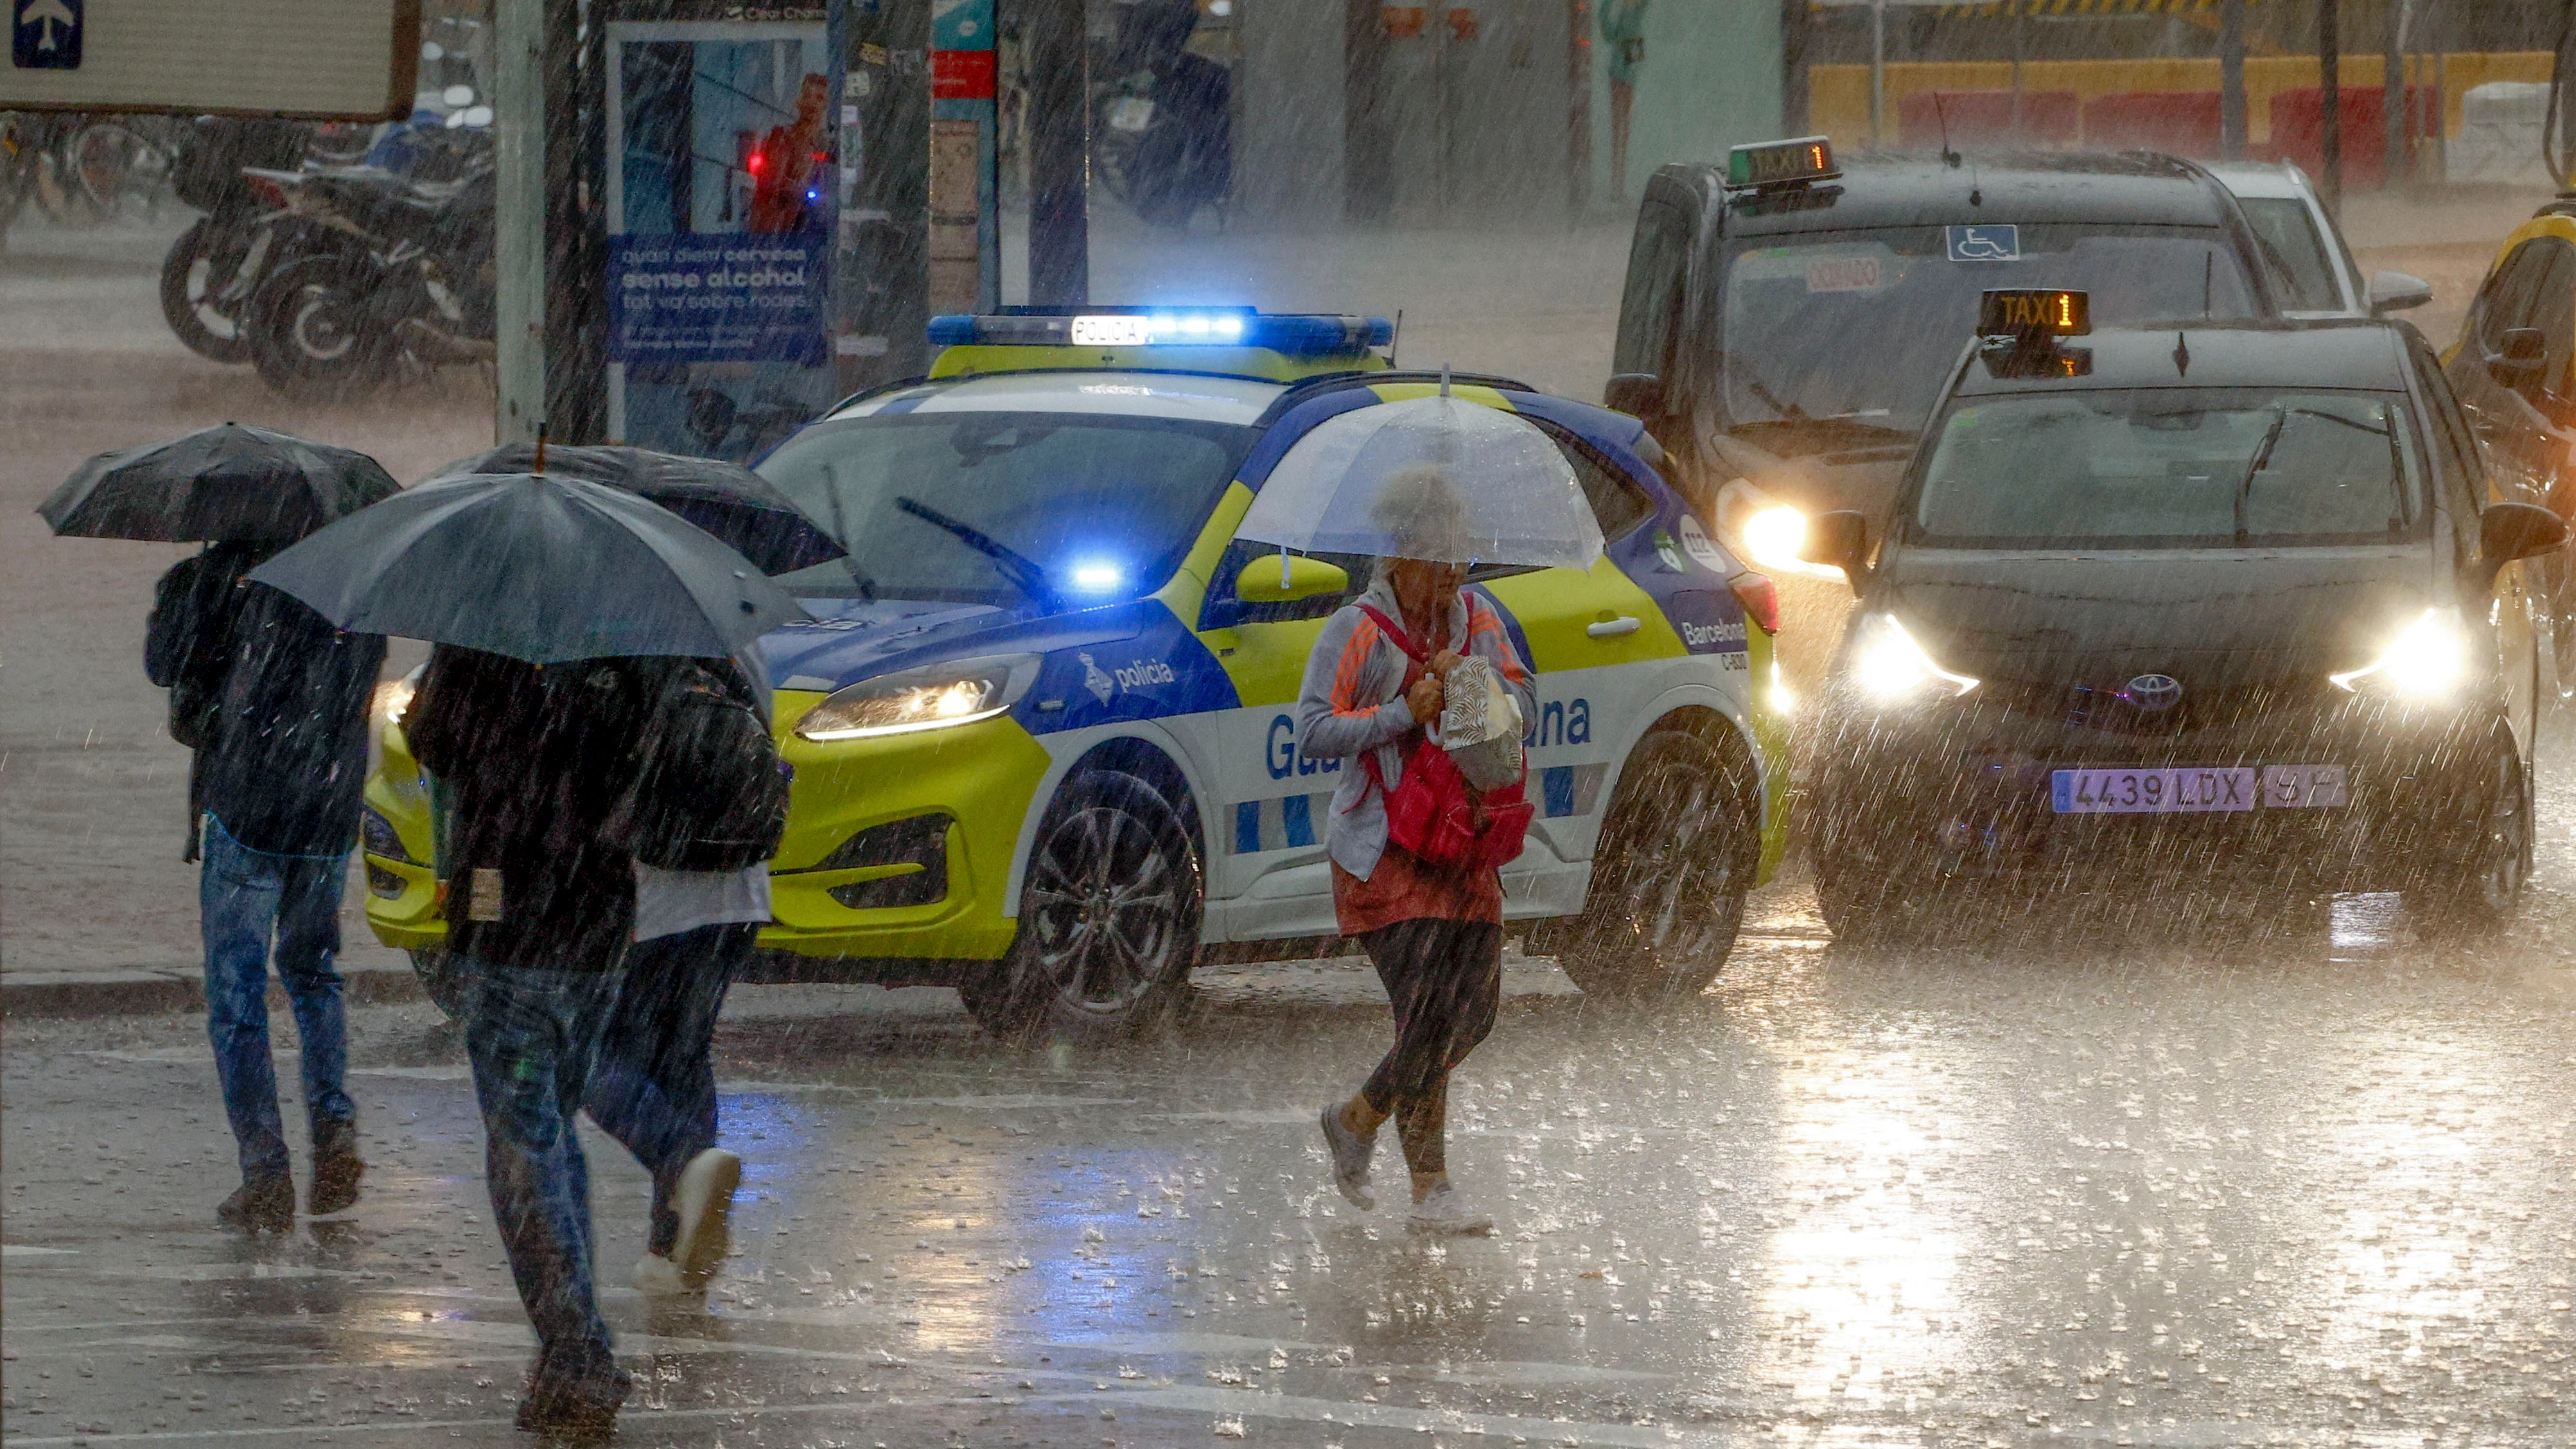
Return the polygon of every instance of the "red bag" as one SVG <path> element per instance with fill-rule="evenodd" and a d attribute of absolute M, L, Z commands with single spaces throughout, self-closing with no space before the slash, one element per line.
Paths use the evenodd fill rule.
<path fill-rule="evenodd" d="M 1428 863 L 1460 869 L 1501 868 L 1520 854 L 1536 808 L 1526 799 L 1524 782 L 1482 792 L 1472 788 L 1443 748 L 1425 738 L 1409 754 L 1399 784 L 1390 791 L 1381 776 L 1374 749 L 1363 754 L 1363 767 L 1386 801 L 1390 840 Z M 1373 606 L 1359 606 L 1411 660 L 1426 665 L 1429 657 L 1396 624 Z"/>

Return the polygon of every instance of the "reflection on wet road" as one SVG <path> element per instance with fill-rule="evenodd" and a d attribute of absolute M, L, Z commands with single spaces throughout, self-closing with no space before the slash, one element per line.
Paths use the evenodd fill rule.
<path fill-rule="evenodd" d="M 1372 975 L 1337 962 L 1210 970 L 1197 1016 L 1167 1041 L 1091 1056 L 1010 1053 L 978 1038 L 947 993 L 746 988 L 721 1038 L 727 1138 L 749 1165 L 733 1257 L 702 1311 L 660 1311 L 613 1285 L 608 1307 L 639 1378 L 622 1444 L 1461 1444 L 2559 1444 L 2569 1441 L 2576 1227 L 2567 1196 L 2571 1059 L 2551 896 L 2491 955 L 2436 958 L 2362 901 L 2345 904 L 2333 942 L 2093 940 L 1866 955 L 1830 947 L 1794 880 L 1766 894 L 1734 963 L 1704 998 L 1646 1017 L 1594 1007 L 1543 962 L 1516 965 L 1503 1020 L 1456 1090 L 1452 1168 L 1496 1208 L 1498 1236 L 1428 1247 L 1331 1192 L 1310 1115 L 1380 1051 L 1387 1027 Z M 12 1025 L 6 1079 L 5 1413 L 10 1444 L 524 1442 L 508 1425 L 530 1341 L 491 1234 L 471 1095 L 454 1038 L 417 1005 L 358 1012 L 355 1082 L 374 1166 L 354 1214 L 251 1243 L 210 1226 L 231 1158 L 198 1023 L 175 1018 Z M 645 1183 L 629 1158 L 590 1136 L 605 1282 L 617 1286 L 640 1249 Z"/>

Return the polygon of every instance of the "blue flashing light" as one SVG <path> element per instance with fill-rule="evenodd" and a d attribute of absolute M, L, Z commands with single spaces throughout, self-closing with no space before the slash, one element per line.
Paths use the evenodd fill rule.
<path fill-rule="evenodd" d="M 1347 355 L 1393 344 L 1394 328 L 1385 318 L 1330 314 L 1262 314 L 1250 308 L 1099 308 L 1078 309 L 1017 309 L 998 315 L 944 315 L 930 319 L 929 340 L 934 346 L 999 345 L 1101 347 L 1176 346 L 1246 346 L 1303 356 Z"/>
<path fill-rule="evenodd" d="M 1122 587 L 1126 578 L 1124 570 L 1114 563 L 1099 561 L 1084 561 L 1074 565 L 1070 571 L 1070 581 L 1073 588 L 1084 593 L 1111 593 Z"/>

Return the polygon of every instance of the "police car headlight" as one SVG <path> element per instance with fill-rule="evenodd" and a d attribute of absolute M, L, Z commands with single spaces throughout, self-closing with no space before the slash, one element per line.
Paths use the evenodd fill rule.
<path fill-rule="evenodd" d="M 918 732 L 968 724 L 1000 715 L 1024 695 L 1037 676 L 1040 656 L 1029 654 L 958 661 L 879 677 L 844 687 L 808 711 L 794 728 L 806 740 L 828 742 Z"/>
<path fill-rule="evenodd" d="M 1980 680 L 1947 670 L 1936 663 L 1895 618 L 1882 613 L 1864 617 L 1855 636 L 1848 666 L 1848 678 L 1864 696 L 1876 702 L 1891 703 L 1918 696 L 1957 697 L 1974 689 Z"/>
<path fill-rule="evenodd" d="M 1748 479 L 1738 478 L 1720 488 L 1714 508 L 1719 532 L 1741 556 L 1767 571 L 1843 580 L 1840 569 L 1809 562 L 1800 556 L 1810 526 L 1803 511 L 1770 495 Z"/>
<path fill-rule="evenodd" d="M 2346 691 L 2380 693 L 2421 701 L 2449 696 L 2468 675 L 2470 658 L 2469 639 L 2456 613 L 2439 608 L 2428 608 L 2386 645 L 2376 659 L 2361 669 L 2329 675 L 2331 682 Z"/>

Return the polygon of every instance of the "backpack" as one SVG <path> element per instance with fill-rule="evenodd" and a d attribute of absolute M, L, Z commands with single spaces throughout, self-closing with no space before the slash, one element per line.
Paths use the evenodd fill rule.
<path fill-rule="evenodd" d="M 647 865 L 667 871 L 738 872 L 770 859 L 784 836 L 791 776 L 759 711 L 735 682 L 699 663 L 681 660 L 656 699 L 644 726 L 634 780 L 602 829 L 607 841 Z"/>
<path fill-rule="evenodd" d="M 211 743 L 229 669 L 234 625 L 245 604 L 239 576 L 253 562 L 229 551 L 209 550 L 179 561 L 158 580 L 154 605 L 147 624 L 145 667 L 150 681 L 169 690 L 169 733 L 177 743 L 200 752 Z"/>
<path fill-rule="evenodd" d="M 1401 778 L 1392 790 L 1386 786 L 1373 749 L 1362 756 L 1363 767 L 1375 788 L 1385 797 L 1390 841 L 1428 863 L 1453 869 L 1500 868 L 1520 855 L 1536 810 L 1525 794 L 1525 763 L 1521 779 L 1496 789 L 1475 790 L 1446 749 L 1424 737 L 1407 756 Z M 1425 665 L 1431 656 L 1381 611 L 1362 603 L 1359 608 L 1413 661 Z"/>

